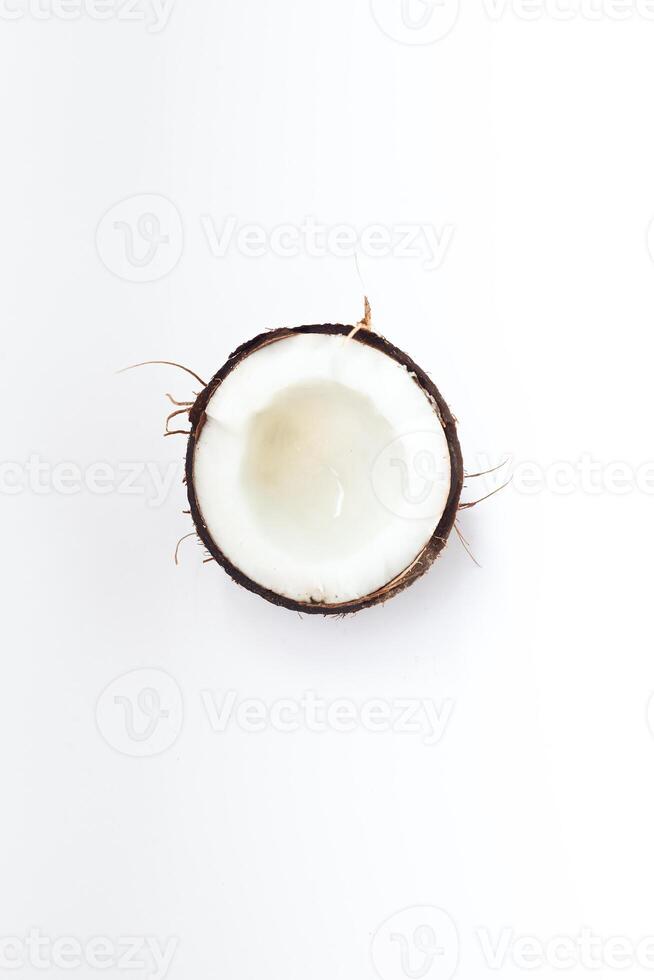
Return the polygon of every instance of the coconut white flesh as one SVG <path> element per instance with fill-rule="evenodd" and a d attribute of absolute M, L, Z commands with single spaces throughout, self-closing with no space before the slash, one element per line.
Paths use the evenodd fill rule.
<path fill-rule="evenodd" d="M 229 561 L 257 584 L 295 601 L 336 604 L 360 599 L 382 588 L 411 565 L 430 539 L 442 516 L 450 489 L 450 459 L 446 439 L 435 405 L 408 370 L 384 353 L 341 335 L 301 334 L 273 342 L 246 357 L 225 379 L 208 402 L 205 422 L 196 445 L 193 476 L 198 504 L 210 535 Z"/>

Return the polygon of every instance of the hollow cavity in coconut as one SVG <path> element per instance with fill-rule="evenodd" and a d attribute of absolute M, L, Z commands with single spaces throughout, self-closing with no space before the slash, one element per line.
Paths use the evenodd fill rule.
<path fill-rule="evenodd" d="M 455 521 L 463 480 L 463 468 L 455 422 L 443 398 L 427 375 L 405 354 L 368 329 L 367 319 L 356 328 L 332 324 L 275 330 L 256 337 L 236 350 L 188 409 L 191 426 L 185 465 L 190 510 L 198 535 L 212 556 L 239 584 L 278 605 L 305 613 L 334 614 L 353 612 L 389 599 L 423 574 L 443 548 Z"/>

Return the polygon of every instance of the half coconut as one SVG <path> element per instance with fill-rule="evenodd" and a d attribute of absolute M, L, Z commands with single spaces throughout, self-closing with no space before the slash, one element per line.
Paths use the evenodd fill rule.
<path fill-rule="evenodd" d="M 432 381 L 407 355 L 370 330 L 327 324 L 275 330 L 259 335 L 237 349 L 204 389 L 189 411 L 191 426 L 186 463 L 186 479 L 191 513 L 198 535 L 213 558 L 241 585 L 273 603 L 307 614 L 347 614 L 389 599 L 421 576 L 443 548 L 455 521 L 463 480 L 463 466 L 454 417 Z"/>

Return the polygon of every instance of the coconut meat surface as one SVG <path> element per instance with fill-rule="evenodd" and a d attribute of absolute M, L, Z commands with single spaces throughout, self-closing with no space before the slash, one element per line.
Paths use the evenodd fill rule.
<path fill-rule="evenodd" d="M 445 507 L 450 489 L 450 460 L 447 442 L 435 404 L 407 369 L 386 354 L 343 335 L 295 334 L 264 346 L 243 359 L 224 380 L 208 401 L 205 421 L 196 444 L 193 471 L 196 498 L 208 532 L 229 561 L 257 584 L 297 602 L 339 603 L 355 601 L 383 587 L 410 566 L 433 535 Z"/>

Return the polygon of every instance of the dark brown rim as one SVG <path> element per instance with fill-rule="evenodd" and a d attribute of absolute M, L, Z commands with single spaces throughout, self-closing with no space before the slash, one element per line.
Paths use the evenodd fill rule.
<path fill-rule="evenodd" d="M 451 473 L 451 486 L 446 506 L 440 521 L 427 545 L 410 566 L 391 582 L 375 592 L 355 601 L 336 604 L 307 603 L 299 602 L 278 594 L 262 586 L 248 577 L 225 556 L 211 536 L 203 518 L 195 492 L 193 474 L 195 447 L 206 418 L 205 410 L 210 398 L 223 381 L 246 357 L 269 344 L 299 334 L 324 334 L 347 335 L 352 333 L 353 327 L 333 324 L 322 324 L 272 330 L 257 336 L 237 348 L 198 396 L 189 414 L 191 427 L 186 456 L 186 482 L 191 513 L 197 533 L 210 554 L 225 570 L 235 582 L 272 603 L 301 613 L 327 615 L 348 614 L 384 602 L 402 591 L 425 573 L 442 550 L 454 525 L 464 479 L 462 455 L 456 429 L 456 422 L 440 393 L 426 373 L 406 354 L 372 331 L 361 329 L 354 335 L 353 340 L 379 350 L 407 368 L 423 391 L 427 393 L 435 404 L 445 433 L 450 455 Z"/>

